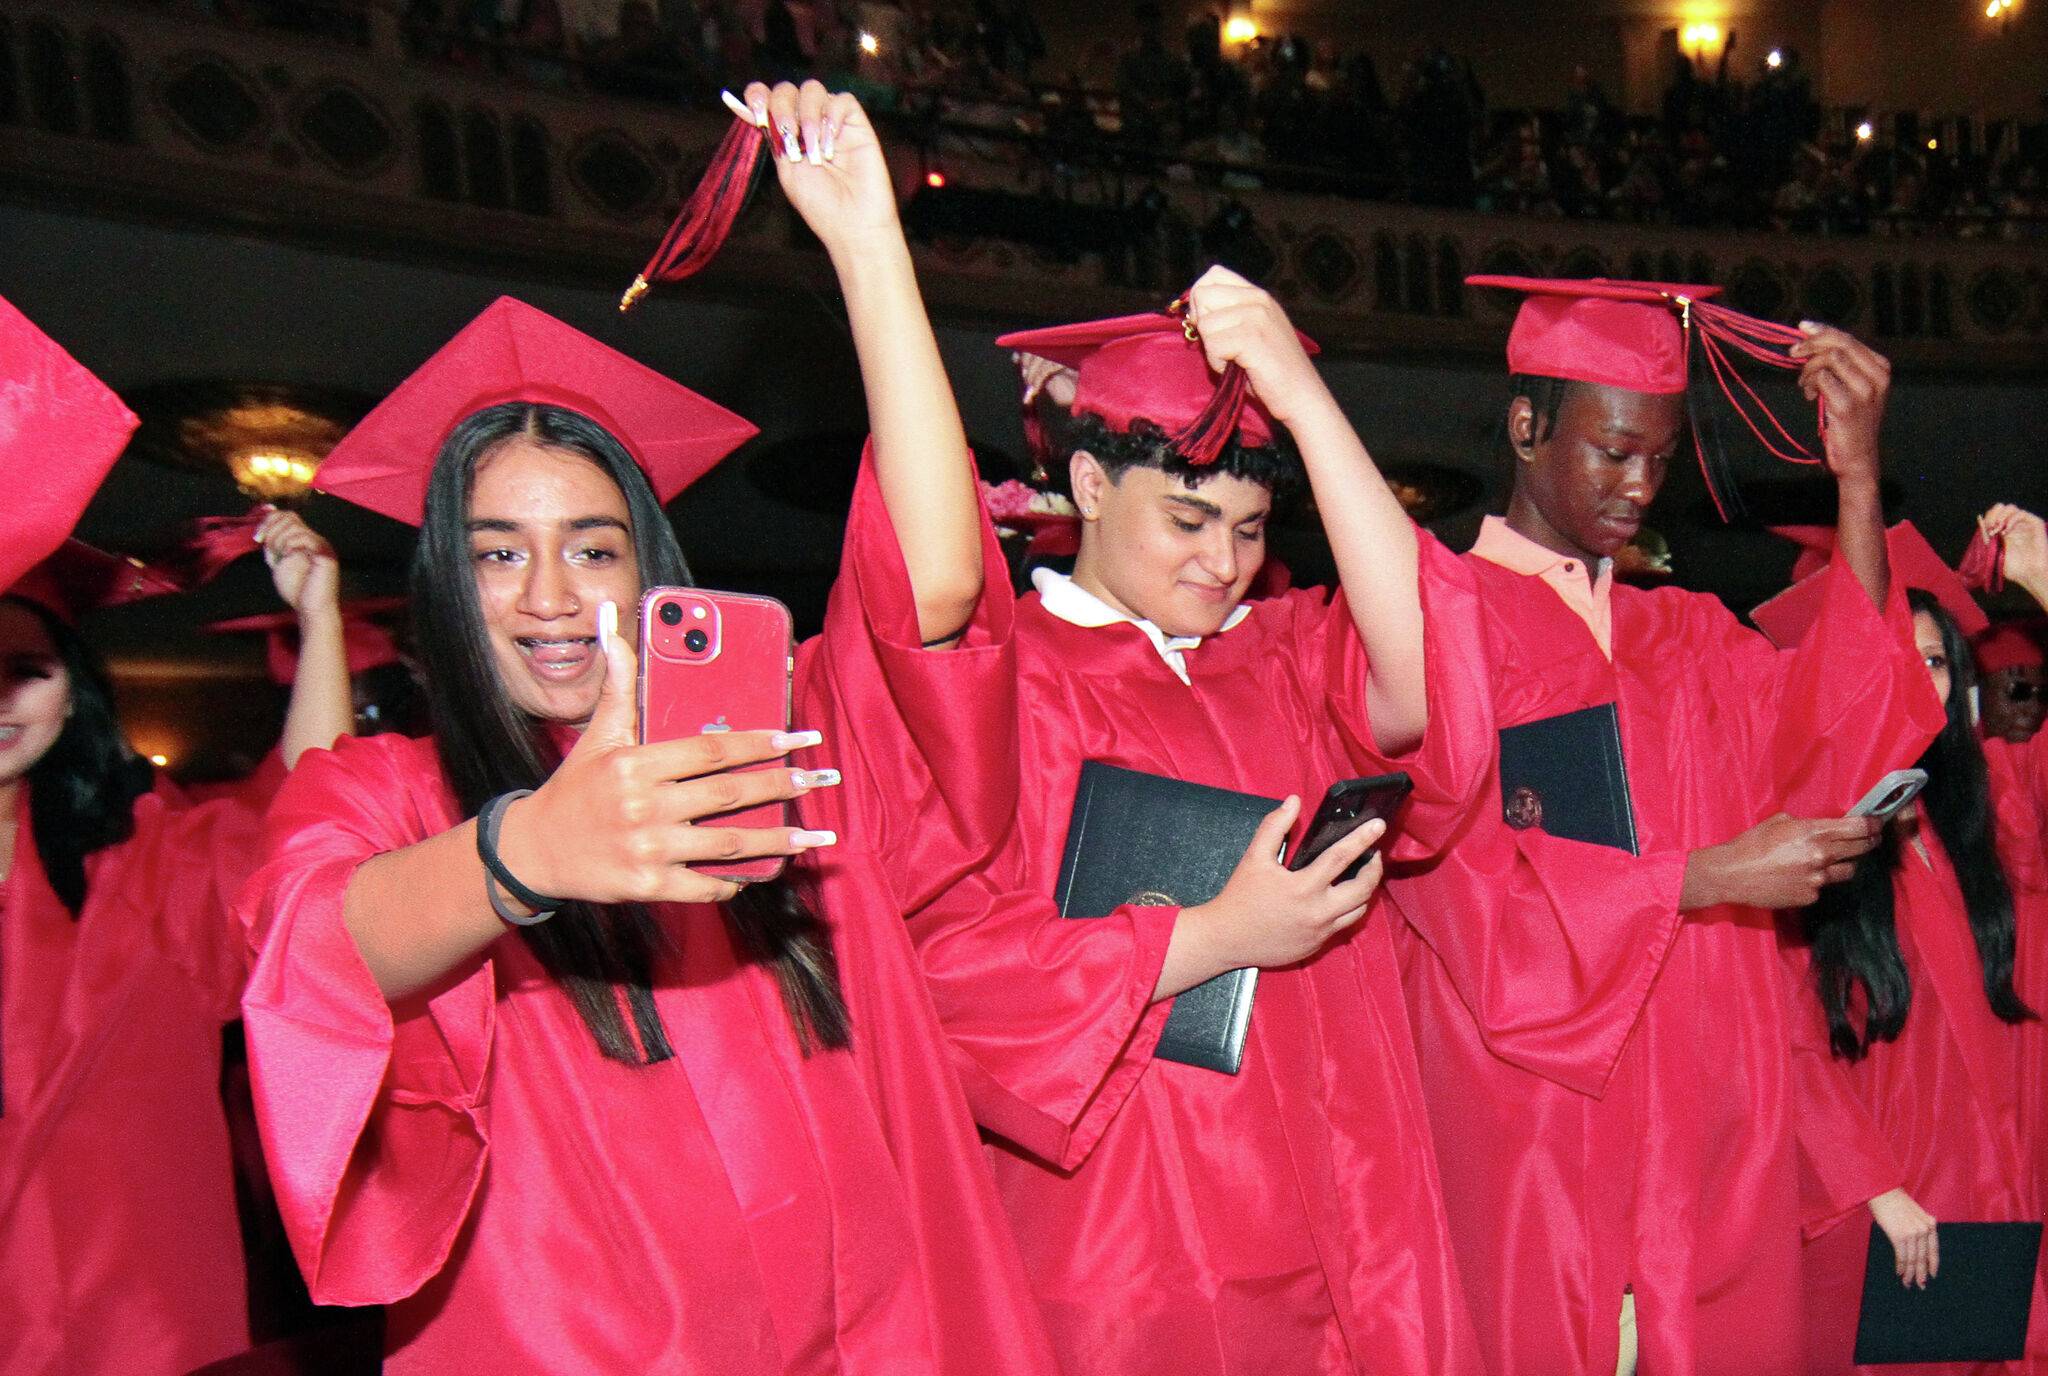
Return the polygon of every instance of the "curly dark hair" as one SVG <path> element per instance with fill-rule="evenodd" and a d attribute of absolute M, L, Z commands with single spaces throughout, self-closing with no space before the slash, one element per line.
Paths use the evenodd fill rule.
<path fill-rule="evenodd" d="M 1223 473 L 1246 480 L 1271 491 L 1276 512 L 1296 503 L 1306 490 L 1306 479 L 1298 449 L 1284 432 L 1277 433 L 1273 445 L 1245 446 L 1235 435 L 1212 463 L 1196 466 L 1171 451 L 1168 431 L 1143 418 L 1133 422 L 1129 432 L 1114 431 L 1099 416 L 1069 412 L 1041 394 L 1035 403 L 1050 453 L 1059 460 L 1045 465 L 1053 489 L 1072 497 L 1067 462 L 1075 452 L 1085 451 L 1096 458 L 1114 482 L 1132 467 L 1157 468 L 1194 488 Z"/>

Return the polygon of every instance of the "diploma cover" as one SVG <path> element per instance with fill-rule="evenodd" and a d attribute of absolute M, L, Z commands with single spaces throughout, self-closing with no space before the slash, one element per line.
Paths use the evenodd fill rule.
<path fill-rule="evenodd" d="M 1522 830 L 1539 827 L 1550 835 L 1639 853 L 1615 704 L 1608 703 L 1502 729 L 1499 733 L 1499 764 L 1503 818 L 1511 828 Z"/>
<path fill-rule="evenodd" d="M 2024 1355 L 2034 1276 L 2044 1228 L 2041 1222 L 1953 1223 L 1938 1223 L 1939 1272 L 1921 1289 L 1904 1287 L 1895 1273 L 1895 1253 L 1884 1231 L 1873 1223 L 1854 1356 L 1856 1364 L 1923 1362 L 1994 1362 L 2016 1360 Z"/>
<path fill-rule="evenodd" d="M 1063 918 L 1097 918 L 1123 905 L 1193 907 L 1217 897 L 1250 845 L 1261 821 L 1280 804 L 1275 800 L 1088 761 L 1082 765 L 1055 897 Z M 1240 1069 L 1259 971 L 1247 967 L 1221 974 L 1176 996 L 1155 1052 L 1156 1057 L 1234 1075 Z"/>

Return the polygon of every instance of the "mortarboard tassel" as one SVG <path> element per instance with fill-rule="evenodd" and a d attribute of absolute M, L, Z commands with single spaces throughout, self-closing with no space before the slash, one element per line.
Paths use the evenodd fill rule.
<path fill-rule="evenodd" d="M 261 549 L 255 534 L 263 519 L 274 508 L 264 503 L 239 516 L 203 517 L 191 523 L 191 534 L 181 543 L 172 559 L 179 580 L 187 589 L 208 583 L 231 564 Z"/>
<path fill-rule="evenodd" d="M 2002 534 L 1987 540 L 1980 523 L 1963 555 L 1956 572 L 1966 586 L 1994 595 L 2001 593 L 2004 587 L 2003 564 L 2006 543 Z"/>
<path fill-rule="evenodd" d="M 1740 420 L 1771 455 L 1787 462 L 1816 465 L 1822 461 L 1795 438 L 1741 373 L 1728 353 L 1730 349 L 1773 367 L 1794 371 L 1804 364 L 1789 354 L 1789 346 L 1805 338 L 1799 330 L 1753 317 L 1712 302 L 1689 298 L 1676 298 L 1695 362 L 1688 370 L 1688 405 L 1703 473 L 1716 508 L 1725 522 L 1741 517 L 1744 510 L 1707 386 L 1708 376 Z M 1827 423 L 1823 400 L 1819 420 L 1822 431 Z"/>
<path fill-rule="evenodd" d="M 1191 422 L 1172 437 L 1169 448 L 1192 465 L 1204 466 L 1215 461 L 1238 429 L 1248 389 L 1248 379 L 1242 367 L 1231 362 L 1225 368 L 1211 399 Z"/>
<path fill-rule="evenodd" d="M 729 93 L 721 94 L 737 118 L 718 146 L 702 179 L 680 210 L 650 261 L 620 299 L 620 311 L 629 310 L 655 283 L 686 279 L 707 265 L 723 245 L 754 187 L 762 161 L 765 133 L 748 108 Z"/>

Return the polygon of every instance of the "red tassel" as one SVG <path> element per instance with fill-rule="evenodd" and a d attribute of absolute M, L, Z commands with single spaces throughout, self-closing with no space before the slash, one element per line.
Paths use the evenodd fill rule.
<path fill-rule="evenodd" d="M 272 508 L 264 504 L 241 516 L 201 518 L 191 524 L 192 534 L 182 543 L 170 562 L 176 569 L 178 580 L 184 588 L 205 585 L 231 564 L 261 548 L 255 537 L 255 531 Z"/>
<path fill-rule="evenodd" d="M 2003 534 L 1987 541 L 1981 529 L 1974 534 L 1957 568 L 1958 577 L 1968 587 L 1997 596 L 2004 588 L 2003 564 L 2005 545 Z"/>
<path fill-rule="evenodd" d="M 1726 351 L 1732 347 L 1750 358 L 1781 369 L 1798 370 L 1804 362 L 1791 356 L 1786 349 L 1806 337 L 1797 329 L 1765 321 L 1710 302 L 1690 301 L 1689 318 L 1698 331 L 1703 352 L 1716 382 L 1737 415 L 1771 455 L 1792 463 L 1817 464 L 1822 461 L 1791 434 L 1749 383 L 1736 370 Z M 1825 407 L 1822 403 L 1820 426 L 1825 429 Z M 1768 424 L 1776 439 L 1758 422 L 1758 417 Z"/>
<path fill-rule="evenodd" d="M 1248 380 L 1240 365 L 1231 363 L 1226 366 L 1210 401 L 1192 421 L 1172 438 L 1169 448 L 1191 465 L 1204 466 L 1215 461 L 1237 430 L 1247 394 Z"/>
<path fill-rule="evenodd" d="M 749 121 L 735 120 L 713 155 L 710 166 L 668 230 L 653 257 L 620 300 L 620 311 L 629 310 L 654 283 L 680 280 L 695 274 L 708 264 L 723 245 L 751 191 L 765 141 L 764 130 Z"/>

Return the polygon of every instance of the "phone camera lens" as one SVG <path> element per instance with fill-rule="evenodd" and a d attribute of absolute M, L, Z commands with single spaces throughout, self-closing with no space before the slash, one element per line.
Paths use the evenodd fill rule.
<path fill-rule="evenodd" d="M 694 628 L 684 634 L 683 638 L 685 647 L 692 653 L 701 653 L 707 648 L 709 641 L 709 635 L 702 629 Z"/>
<path fill-rule="evenodd" d="M 665 624 L 672 626 L 679 624 L 683 616 L 682 606 L 675 602 L 667 602 L 660 605 L 658 612 L 659 619 Z"/>

